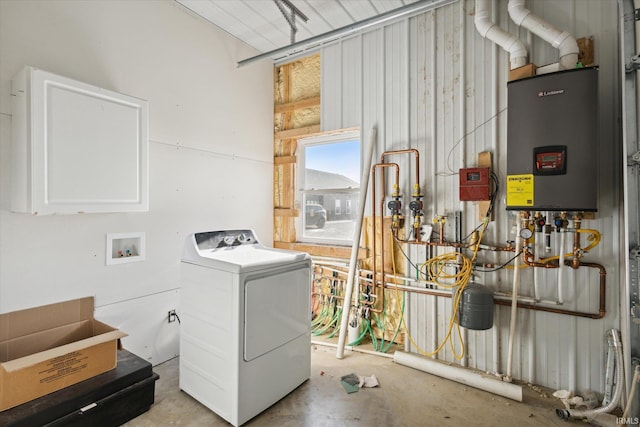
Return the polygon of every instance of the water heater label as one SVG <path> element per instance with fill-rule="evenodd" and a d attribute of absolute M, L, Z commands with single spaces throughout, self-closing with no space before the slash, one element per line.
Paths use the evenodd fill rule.
<path fill-rule="evenodd" d="M 525 207 L 534 206 L 534 174 L 523 174 L 519 175 L 507 175 L 507 186 L 506 190 L 507 196 L 507 206 L 514 206 Z"/>
<path fill-rule="evenodd" d="M 561 90 L 554 90 L 542 91 L 538 92 L 538 97 L 545 97 L 549 96 L 558 95 L 564 94 L 565 90 L 563 89 L 559 89 Z"/>

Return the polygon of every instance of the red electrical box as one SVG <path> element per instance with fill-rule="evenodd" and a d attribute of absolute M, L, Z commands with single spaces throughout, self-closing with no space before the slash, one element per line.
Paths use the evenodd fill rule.
<path fill-rule="evenodd" d="M 491 191 L 490 178 L 490 168 L 464 168 L 459 170 L 459 197 L 460 201 L 485 201 L 490 200 Z"/>

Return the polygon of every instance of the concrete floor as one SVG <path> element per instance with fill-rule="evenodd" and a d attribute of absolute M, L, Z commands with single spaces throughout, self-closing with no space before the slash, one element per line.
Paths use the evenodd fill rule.
<path fill-rule="evenodd" d="M 547 392 L 524 385 L 524 403 L 520 403 L 394 363 L 392 359 L 345 350 L 345 359 L 336 359 L 334 348 L 312 344 L 311 359 L 311 378 L 287 396 L 247 423 L 246 426 L 415 426 L 481 426 L 516 425 L 520 427 L 533 426 L 567 426 L 586 423 L 561 421 L 554 413 L 561 403 Z M 179 359 L 175 358 L 153 368 L 160 378 L 156 384 L 155 403 L 148 412 L 124 425 L 130 427 L 183 426 L 229 426 L 227 422 L 178 388 Z M 380 384 L 378 388 L 365 388 L 348 395 L 340 384 L 340 377 L 351 373 L 367 376 L 375 374 Z"/>

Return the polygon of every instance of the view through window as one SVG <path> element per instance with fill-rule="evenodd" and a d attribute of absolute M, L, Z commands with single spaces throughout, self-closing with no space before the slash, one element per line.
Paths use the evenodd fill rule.
<path fill-rule="evenodd" d="M 361 147 L 359 130 L 304 138 L 298 141 L 299 174 L 298 186 L 300 196 L 301 212 L 298 235 L 300 240 L 305 242 L 335 244 L 352 244 L 358 207 L 360 184 L 360 156 Z"/>

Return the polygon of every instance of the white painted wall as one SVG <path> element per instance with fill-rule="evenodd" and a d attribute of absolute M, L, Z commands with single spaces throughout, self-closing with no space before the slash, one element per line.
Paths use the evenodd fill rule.
<path fill-rule="evenodd" d="M 0 1 L 0 313 L 90 295 L 96 296 L 96 315 L 130 334 L 123 344 L 156 363 L 178 353 L 178 323 L 165 323 L 168 306 L 179 310 L 180 259 L 185 238 L 191 232 L 228 228 L 254 228 L 263 243 L 272 244 L 272 131 L 273 124 L 272 66 L 268 61 L 236 70 L 235 63 L 257 52 L 169 0 L 125 1 L 24 0 Z M 35 216 L 10 212 L 11 128 L 10 79 L 26 64 L 149 101 L 150 169 L 150 209 L 148 213 Z M 105 266 L 105 237 L 107 233 L 146 232 L 146 258 L 145 262 Z M 145 317 L 154 320 L 143 325 Z"/>

